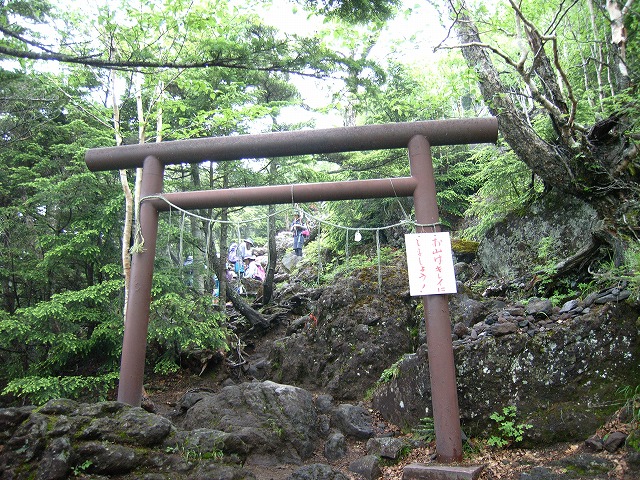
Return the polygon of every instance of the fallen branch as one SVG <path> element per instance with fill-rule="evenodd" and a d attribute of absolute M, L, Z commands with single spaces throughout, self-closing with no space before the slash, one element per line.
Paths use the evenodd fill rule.
<path fill-rule="evenodd" d="M 269 328 L 270 323 L 266 318 L 244 301 L 241 297 L 228 282 L 226 285 L 226 293 L 227 297 L 232 303 L 236 310 L 249 321 L 252 326 L 258 326 L 264 328 Z"/>

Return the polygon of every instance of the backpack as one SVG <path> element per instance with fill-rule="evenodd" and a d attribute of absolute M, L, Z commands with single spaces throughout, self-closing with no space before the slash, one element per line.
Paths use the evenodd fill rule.
<path fill-rule="evenodd" d="M 237 252 L 238 244 L 235 242 L 229 246 L 228 251 L 228 256 L 227 258 L 229 263 L 231 263 L 235 264 L 239 259 L 237 256 Z"/>
<path fill-rule="evenodd" d="M 266 277 L 266 273 L 264 267 L 259 263 L 256 264 L 257 268 L 257 271 L 256 276 L 260 281 L 264 281 Z"/>

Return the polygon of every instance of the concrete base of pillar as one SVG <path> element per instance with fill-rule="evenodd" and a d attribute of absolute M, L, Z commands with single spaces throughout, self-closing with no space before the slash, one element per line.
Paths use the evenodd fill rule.
<path fill-rule="evenodd" d="M 463 466 L 437 465 L 415 463 L 404 466 L 402 480 L 477 480 L 485 465 L 475 466 Z"/>

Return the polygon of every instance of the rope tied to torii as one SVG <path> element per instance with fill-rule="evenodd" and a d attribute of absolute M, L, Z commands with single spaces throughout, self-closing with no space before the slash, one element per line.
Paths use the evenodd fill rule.
<path fill-rule="evenodd" d="M 318 226 L 324 224 L 337 229 L 345 230 L 345 263 L 349 262 L 349 235 L 351 231 L 355 232 L 355 241 L 360 241 L 361 237 L 360 232 L 365 231 L 375 232 L 377 261 L 377 273 L 378 293 L 382 292 L 382 275 L 381 254 L 380 231 L 395 228 L 404 227 L 414 231 L 418 228 L 430 228 L 435 232 L 441 224 L 440 222 L 427 224 L 419 223 L 411 219 L 399 202 L 405 218 L 393 224 L 375 227 L 355 227 L 338 224 L 316 215 L 305 209 L 295 202 L 294 185 L 291 185 L 291 196 L 292 202 L 291 207 L 284 207 L 268 214 L 243 220 L 221 220 L 203 216 L 177 206 L 161 194 L 148 195 L 140 199 L 141 202 L 145 200 L 158 199 L 170 206 L 170 214 L 174 209 L 182 214 L 182 218 L 188 216 L 199 219 L 208 224 L 209 228 L 215 223 L 232 225 L 236 227 L 237 235 L 240 242 L 240 225 L 248 224 L 266 220 L 287 211 L 291 208 L 302 213 L 307 217 L 316 222 Z M 131 253 L 138 253 L 143 250 L 144 240 L 140 232 L 131 248 Z M 318 284 L 322 268 L 320 246 L 318 261 Z"/>

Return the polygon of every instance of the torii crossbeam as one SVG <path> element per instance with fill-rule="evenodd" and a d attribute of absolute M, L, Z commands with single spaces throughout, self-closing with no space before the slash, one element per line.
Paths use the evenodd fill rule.
<path fill-rule="evenodd" d="M 158 227 L 158 212 L 171 208 L 158 195 L 181 209 L 208 208 L 291 203 L 292 199 L 300 203 L 316 201 L 413 196 L 417 225 L 431 225 L 439 222 L 431 152 L 431 146 L 496 142 L 498 129 L 496 117 L 426 121 L 223 137 L 215 137 L 94 149 L 88 150 L 85 157 L 86 165 L 93 171 L 143 167 L 140 214 L 140 229 L 145 242 L 144 251 L 133 255 L 131 271 L 130 297 L 127 307 L 118 395 L 118 401 L 137 406 L 141 403 L 151 296 L 151 288 Z M 162 194 L 164 165 L 229 160 L 386 149 L 408 148 L 411 177 L 259 187 L 170 193 Z M 437 455 L 442 462 L 460 461 L 462 457 L 462 445 L 450 320 L 447 295 L 423 296 Z"/>

